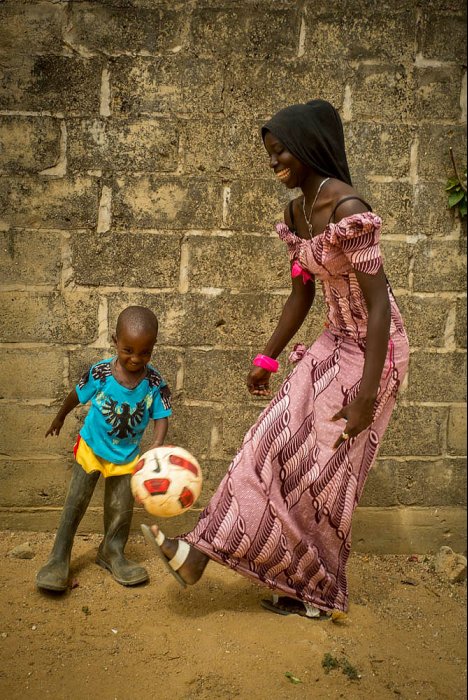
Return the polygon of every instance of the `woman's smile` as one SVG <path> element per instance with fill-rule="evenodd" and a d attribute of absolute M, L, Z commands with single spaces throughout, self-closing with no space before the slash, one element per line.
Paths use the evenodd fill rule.
<path fill-rule="evenodd" d="M 281 181 L 284 182 L 288 180 L 291 174 L 291 169 L 289 168 L 284 168 L 279 171 L 275 172 L 276 177 Z"/>

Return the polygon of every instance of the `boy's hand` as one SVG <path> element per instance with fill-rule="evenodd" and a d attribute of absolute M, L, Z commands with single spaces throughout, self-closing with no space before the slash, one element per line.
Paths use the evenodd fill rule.
<path fill-rule="evenodd" d="M 56 417 L 47 431 L 45 435 L 46 438 L 49 435 L 54 435 L 58 436 L 64 423 L 64 420 L 57 417 Z"/>
<path fill-rule="evenodd" d="M 163 441 L 155 441 L 146 451 L 147 451 L 163 446 Z"/>

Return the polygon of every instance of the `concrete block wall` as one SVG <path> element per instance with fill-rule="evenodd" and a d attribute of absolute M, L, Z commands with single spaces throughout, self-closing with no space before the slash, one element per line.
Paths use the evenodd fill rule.
<path fill-rule="evenodd" d="M 451 174 L 450 145 L 464 167 L 466 143 L 466 57 L 465 6 L 461 0 L 344 0 L 340 2 L 277 0 L 3 0 L 0 4 L 0 298 L 2 318 L 0 333 L 0 472 L 0 528 L 54 529 L 68 480 L 72 445 L 84 411 L 70 415 L 58 440 L 43 437 L 62 399 L 87 364 L 111 353 L 111 336 L 119 311 L 130 303 L 146 303 L 159 314 L 161 329 L 155 360 L 173 389 L 175 411 L 168 438 L 193 450 L 204 466 L 205 482 L 202 504 L 208 499 L 264 403 L 249 398 L 243 383 L 251 360 L 271 333 L 289 288 L 287 254 L 273 231 L 289 195 L 271 177 L 258 128 L 278 108 L 318 96 L 334 102 L 343 117 L 353 180 L 384 220 L 383 246 L 386 270 L 406 318 L 411 344 L 410 372 L 375 469 L 370 476 L 355 522 L 354 546 L 369 551 L 427 551 L 446 543 L 463 549 L 466 470 L 465 362 L 466 348 L 465 227 L 448 209 L 443 185 Z M 311 342 L 323 326 L 324 310 L 321 298 L 295 340 Z M 100 530 L 102 491 L 98 491 L 83 526 Z M 177 532 L 193 523 L 193 514 L 167 524 Z M 135 524 L 147 516 L 137 510 Z"/>

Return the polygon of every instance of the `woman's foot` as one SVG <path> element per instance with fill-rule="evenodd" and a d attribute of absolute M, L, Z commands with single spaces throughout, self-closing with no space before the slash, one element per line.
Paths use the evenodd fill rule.
<path fill-rule="evenodd" d="M 285 596 L 273 595 L 273 601 L 261 600 L 261 605 L 266 609 L 277 614 L 284 615 L 289 615 L 294 614 L 311 619 L 323 620 L 331 617 L 330 613 L 321 610 L 310 604 Z"/>
<path fill-rule="evenodd" d="M 151 528 L 143 524 L 141 526 L 146 542 L 155 549 L 155 550 L 163 560 L 169 570 L 182 586 L 191 585 L 195 584 L 201 577 L 208 563 L 209 559 L 206 555 L 190 545 L 183 540 L 169 538 L 165 537 L 161 530 L 155 524 Z"/>

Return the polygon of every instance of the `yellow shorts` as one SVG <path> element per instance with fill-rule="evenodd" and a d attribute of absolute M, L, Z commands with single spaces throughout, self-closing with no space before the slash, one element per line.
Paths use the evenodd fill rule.
<path fill-rule="evenodd" d="M 116 464 L 106 460 L 96 455 L 82 437 L 79 435 L 73 450 L 77 463 L 81 465 L 84 470 L 88 473 L 100 471 L 105 478 L 113 476 L 120 476 L 128 474 L 132 474 L 134 467 L 139 459 L 139 455 L 130 462 L 125 464 Z"/>

